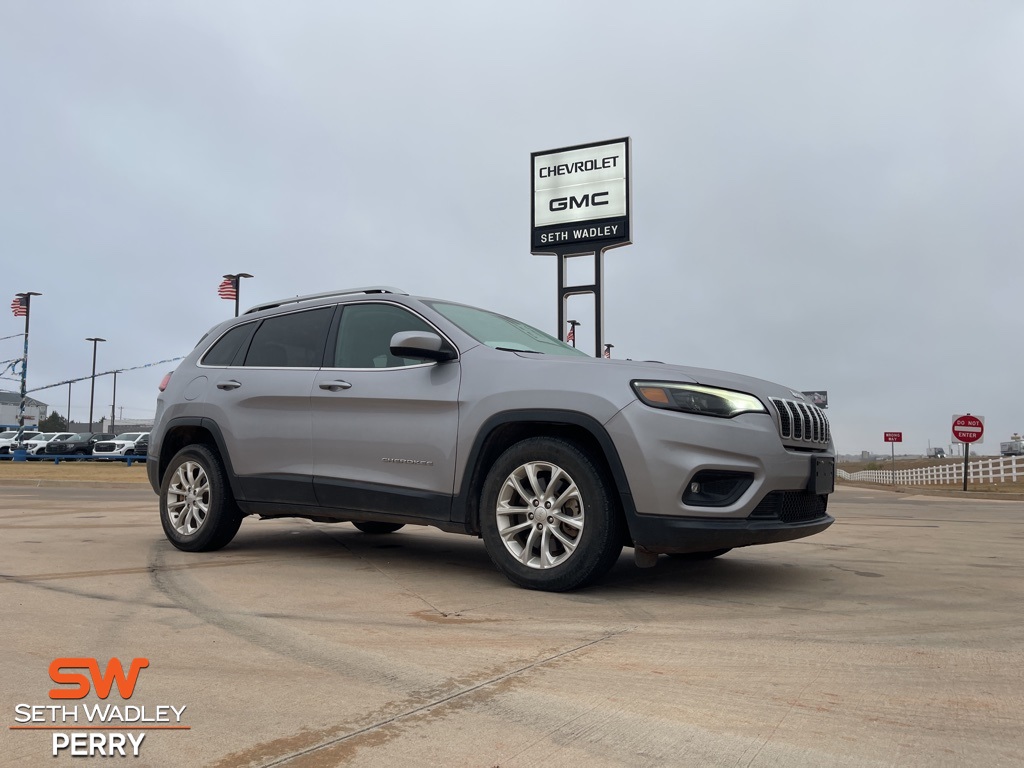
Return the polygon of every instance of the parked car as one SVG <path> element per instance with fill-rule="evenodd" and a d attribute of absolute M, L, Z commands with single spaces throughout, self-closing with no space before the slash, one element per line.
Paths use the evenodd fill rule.
<path fill-rule="evenodd" d="M 135 443 L 134 451 L 135 455 L 142 457 L 147 455 L 148 451 L 148 447 L 149 433 L 144 433 Z"/>
<path fill-rule="evenodd" d="M 364 533 L 384 534 L 414 523 L 481 537 L 493 564 L 514 583 L 530 588 L 561 591 L 593 583 L 617 561 L 624 544 L 633 547 L 637 566 L 653 566 L 660 554 L 707 560 L 733 548 L 796 539 L 821 532 L 834 522 L 826 507 L 834 486 L 834 447 L 826 414 L 797 390 L 738 374 L 654 363 L 596 359 L 522 322 L 471 306 L 410 295 L 385 287 L 290 298 L 264 304 L 213 328 L 161 384 L 147 466 L 166 538 L 186 552 L 216 550 L 232 541 L 245 515 L 351 522 Z"/>
<path fill-rule="evenodd" d="M 96 457 L 108 457 L 134 455 L 136 442 L 139 439 L 144 436 L 148 437 L 148 433 L 133 432 L 120 434 L 113 438 L 96 442 L 93 446 L 92 451 L 92 455 Z"/>
<path fill-rule="evenodd" d="M 9 454 L 21 447 L 25 441 L 33 439 L 40 434 L 38 430 L 21 429 L 17 430 L 9 431 L 0 434 L 0 454 Z"/>
<path fill-rule="evenodd" d="M 10 444 L 18 435 L 18 430 L 7 430 L 0 433 L 0 454 L 6 454 L 10 453 Z"/>
<path fill-rule="evenodd" d="M 34 455 L 42 452 L 48 442 L 55 440 L 64 440 L 72 437 L 74 433 L 41 433 L 31 439 L 24 441 L 23 445 L 29 454 Z"/>
<path fill-rule="evenodd" d="M 59 441 L 54 440 L 46 444 L 44 451 L 46 454 L 67 455 L 90 455 L 94 444 L 102 440 L 108 440 L 116 436 L 112 433 L 89 433 L 78 433 L 69 438 Z"/>

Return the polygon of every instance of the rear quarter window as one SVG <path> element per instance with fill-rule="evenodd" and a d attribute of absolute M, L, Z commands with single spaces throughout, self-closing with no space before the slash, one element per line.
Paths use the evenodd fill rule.
<path fill-rule="evenodd" d="M 204 365 L 219 367 L 240 364 L 240 360 L 236 362 L 234 358 L 241 357 L 241 353 L 256 327 L 256 323 L 250 322 L 234 327 L 221 336 L 206 353 L 200 362 Z"/>

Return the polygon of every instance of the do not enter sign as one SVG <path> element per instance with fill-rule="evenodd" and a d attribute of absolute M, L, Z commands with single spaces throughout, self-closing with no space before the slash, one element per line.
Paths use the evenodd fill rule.
<path fill-rule="evenodd" d="M 953 436 L 958 442 L 969 443 L 973 443 L 981 441 L 984 431 L 983 417 L 974 416 L 970 414 L 954 416 L 952 427 Z"/>

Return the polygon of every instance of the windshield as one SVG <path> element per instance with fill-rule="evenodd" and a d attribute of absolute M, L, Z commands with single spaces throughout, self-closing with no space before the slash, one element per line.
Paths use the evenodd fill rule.
<path fill-rule="evenodd" d="M 57 433 L 41 433 L 36 436 L 33 440 L 40 441 L 46 441 L 52 439 Z"/>
<path fill-rule="evenodd" d="M 116 436 L 116 440 L 134 441 L 140 437 L 141 433 L 124 433 Z"/>
<path fill-rule="evenodd" d="M 556 355 L 589 357 L 586 354 L 533 327 L 514 319 L 469 306 L 437 301 L 427 301 L 426 303 L 466 333 L 478 341 L 493 348 Z"/>
<path fill-rule="evenodd" d="M 66 439 L 69 441 L 81 441 L 88 440 L 90 436 L 90 433 L 77 433 Z"/>
<path fill-rule="evenodd" d="M 18 433 L 15 431 L 6 431 L 1 433 L 0 434 L 0 439 L 7 439 L 15 437 Z"/>

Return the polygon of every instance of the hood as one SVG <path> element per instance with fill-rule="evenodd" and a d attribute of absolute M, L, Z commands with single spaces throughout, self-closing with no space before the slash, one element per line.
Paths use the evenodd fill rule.
<path fill-rule="evenodd" d="M 556 358 L 525 353 L 504 353 L 513 354 L 523 359 L 547 363 L 557 361 L 556 365 L 565 366 L 564 371 L 578 370 L 588 376 L 598 375 L 597 370 L 609 378 L 619 378 L 629 381 L 640 379 L 700 384 L 743 392 L 764 398 L 771 397 L 809 402 L 799 391 L 780 384 L 754 377 L 725 371 L 648 361 L 563 357 Z"/>

